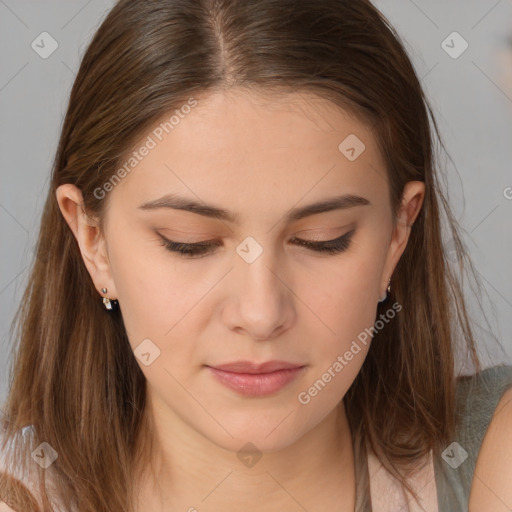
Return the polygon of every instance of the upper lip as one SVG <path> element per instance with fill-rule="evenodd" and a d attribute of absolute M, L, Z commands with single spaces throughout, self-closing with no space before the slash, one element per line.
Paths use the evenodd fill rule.
<path fill-rule="evenodd" d="M 248 361 L 239 361 L 223 364 L 212 366 L 214 365 L 209 365 L 210 367 L 221 370 L 236 373 L 256 374 L 267 373 L 285 369 L 292 369 L 304 366 L 304 365 L 281 361 L 274 361 L 276 360 L 259 363 Z"/>

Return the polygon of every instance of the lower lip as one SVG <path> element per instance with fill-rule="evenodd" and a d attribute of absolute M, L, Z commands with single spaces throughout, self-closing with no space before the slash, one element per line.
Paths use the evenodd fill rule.
<path fill-rule="evenodd" d="M 304 366 L 297 368 L 280 370 L 268 373 L 256 374 L 249 374 L 229 372 L 210 367 L 207 367 L 218 381 L 226 386 L 242 395 L 249 396 L 263 396 L 273 394 L 281 389 L 297 377 L 305 368 Z"/>

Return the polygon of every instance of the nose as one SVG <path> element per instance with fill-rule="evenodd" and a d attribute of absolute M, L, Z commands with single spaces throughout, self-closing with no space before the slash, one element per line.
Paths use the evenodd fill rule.
<path fill-rule="evenodd" d="M 289 329 L 296 317 L 295 306 L 295 296 L 287 282 L 288 273 L 282 270 L 282 266 L 278 265 L 272 251 L 264 249 L 255 260 L 249 263 L 242 258 L 237 261 L 230 278 L 235 281 L 232 289 L 235 291 L 224 311 L 224 322 L 233 330 L 239 333 L 244 333 L 253 340 L 262 341 L 272 339 Z"/>

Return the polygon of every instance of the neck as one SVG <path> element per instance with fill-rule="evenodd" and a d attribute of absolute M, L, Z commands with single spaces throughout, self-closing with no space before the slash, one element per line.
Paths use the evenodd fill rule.
<path fill-rule="evenodd" d="M 193 512 L 204 508 L 212 512 L 230 510 L 262 511 L 270 512 L 302 508 L 310 512 L 323 510 L 336 504 L 336 509 L 353 512 L 355 503 L 355 477 L 352 439 L 343 401 L 317 425 L 296 441 L 285 447 L 276 451 L 262 453 L 245 458 L 236 452 L 217 445 L 189 426 L 184 424 L 174 415 L 169 416 L 149 399 L 146 410 L 153 428 L 153 446 L 148 460 L 153 461 L 144 465 L 143 477 L 137 478 L 136 495 L 140 505 L 135 510 L 180 510 Z"/>

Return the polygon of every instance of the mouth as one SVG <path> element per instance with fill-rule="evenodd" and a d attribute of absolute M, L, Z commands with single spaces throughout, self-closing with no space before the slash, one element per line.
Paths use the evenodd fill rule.
<path fill-rule="evenodd" d="M 299 376 L 307 366 L 297 364 L 279 361 L 271 361 L 261 364 L 244 361 L 212 366 L 206 366 L 213 377 L 220 383 L 239 394 L 246 396 L 264 396 L 273 394 L 280 390 Z"/>

